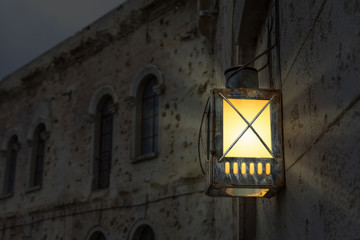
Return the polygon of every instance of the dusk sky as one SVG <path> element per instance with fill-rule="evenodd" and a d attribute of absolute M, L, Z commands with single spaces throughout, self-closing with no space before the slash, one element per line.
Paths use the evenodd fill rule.
<path fill-rule="evenodd" d="M 67 38 L 73 35 L 94 21 L 127 0 L 63 0 L 59 1 L 51 0 L 2 0 L 0 4 L 0 80 L 21 67 Z"/>

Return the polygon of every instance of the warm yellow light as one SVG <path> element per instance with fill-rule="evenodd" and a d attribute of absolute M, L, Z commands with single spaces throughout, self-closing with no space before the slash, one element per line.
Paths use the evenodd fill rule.
<path fill-rule="evenodd" d="M 262 163 L 258 163 L 257 169 L 258 175 L 261 175 L 263 171 L 263 167 Z"/>
<path fill-rule="evenodd" d="M 243 157 L 266 158 L 272 158 L 271 154 L 267 150 L 253 131 L 249 128 L 233 147 L 226 155 L 226 157 Z M 246 123 L 232 107 L 223 99 L 223 152 L 224 154 L 227 150 L 248 125 Z M 266 104 L 268 100 L 237 99 L 228 99 L 244 117 L 250 123 Z M 270 104 L 265 109 L 259 116 L 252 126 L 266 144 L 270 150 L 272 150 L 271 137 Z"/>
<path fill-rule="evenodd" d="M 262 197 L 270 190 L 268 189 L 263 189 L 251 188 L 245 189 L 231 188 L 227 188 L 226 191 L 226 193 L 232 196 L 236 196 L 251 197 Z"/>
<path fill-rule="evenodd" d="M 270 163 L 266 163 L 266 174 L 269 175 L 270 175 L 271 171 L 271 167 Z"/>
<path fill-rule="evenodd" d="M 230 163 L 229 162 L 225 162 L 225 173 L 228 174 L 230 173 Z"/>
<path fill-rule="evenodd" d="M 241 174 L 244 175 L 246 174 L 246 163 L 242 163 L 241 166 Z"/>
<path fill-rule="evenodd" d="M 249 173 L 252 175 L 253 175 L 255 171 L 254 168 L 254 163 L 250 163 L 249 169 Z"/>
<path fill-rule="evenodd" d="M 238 164 L 239 163 L 235 162 L 233 164 L 233 172 L 234 174 L 238 174 Z"/>

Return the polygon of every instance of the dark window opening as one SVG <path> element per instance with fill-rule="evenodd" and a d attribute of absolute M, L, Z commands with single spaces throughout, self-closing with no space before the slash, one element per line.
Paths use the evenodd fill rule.
<path fill-rule="evenodd" d="M 99 125 L 100 123 L 99 130 L 99 134 L 98 167 L 98 173 L 97 185 L 99 189 L 107 188 L 109 185 L 109 181 L 111 166 L 112 137 L 113 127 L 113 114 L 111 110 L 111 107 L 113 103 L 112 99 L 108 96 L 103 102 L 99 109 L 100 118 Z"/>
<path fill-rule="evenodd" d="M 158 151 L 158 121 L 159 101 L 159 97 L 154 93 L 153 88 L 157 83 L 156 78 L 150 78 L 147 82 L 144 88 L 142 99 L 142 107 L 141 130 L 141 154 L 143 155 L 151 153 L 154 153 Z"/>
<path fill-rule="evenodd" d="M 45 140 L 46 131 L 45 126 L 42 124 L 37 127 L 37 128 L 34 135 L 35 145 L 33 146 L 34 148 L 34 153 L 32 171 L 31 187 L 37 186 L 41 186 L 43 181 L 43 171 L 45 155 L 45 150 L 46 138 Z"/>
<path fill-rule="evenodd" d="M 145 226 L 141 231 L 139 238 L 139 240 L 155 240 L 155 235 L 153 231 L 150 226 Z"/>
<path fill-rule="evenodd" d="M 97 233 L 94 233 L 90 239 L 91 240 L 106 240 L 106 239 L 103 233 L 99 232 L 95 232 Z"/>
<path fill-rule="evenodd" d="M 11 194 L 14 192 L 15 184 L 16 167 L 16 163 L 18 152 L 18 140 L 17 136 L 13 136 L 9 142 L 8 148 L 7 151 L 7 155 L 5 169 L 5 178 L 3 190 L 3 194 Z"/>

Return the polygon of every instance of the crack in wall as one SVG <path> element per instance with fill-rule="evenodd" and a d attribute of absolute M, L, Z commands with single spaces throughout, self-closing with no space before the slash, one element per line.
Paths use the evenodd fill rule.
<path fill-rule="evenodd" d="M 319 142 L 325 135 L 328 132 L 341 121 L 346 114 L 360 101 L 360 95 L 358 95 L 355 99 L 351 101 L 351 102 L 335 119 L 330 123 L 328 125 L 325 129 L 325 130 L 321 132 L 317 138 L 313 141 L 311 143 L 299 157 L 285 170 L 287 171 L 291 168 L 304 157 L 307 152 L 311 150 L 313 146 Z"/>
<path fill-rule="evenodd" d="M 292 63 L 291 64 L 288 71 L 286 75 L 282 81 L 282 85 L 284 85 L 285 82 L 295 64 L 305 44 L 311 35 L 314 31 L 317 23 L 324 9 L 327 0 L 324 0 L 322 3 L 318 13 L 313 22 L 313 23 L 308 31 L 297 52 Z"/>

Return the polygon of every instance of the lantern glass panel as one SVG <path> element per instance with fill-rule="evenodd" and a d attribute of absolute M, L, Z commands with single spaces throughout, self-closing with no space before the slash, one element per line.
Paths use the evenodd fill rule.
<path fill-rule="evenodd" d="M 271 154 L 270 154 L 253 131 L 249 128 L 244 134 L 226 155 L 225 157 L 237 157 L 260 158 L 272 158 Z M 244 130 L 248 125 L 232 107 L 223 99 L 223 155 L 227 150 Z M 228 99 L 250 124 L 269 100 L 239 99 Z M 269 104 L 253 123 L 252 126 L 266 144 L 270 150 L 272 150 L 271 133 L 270 106 Z"/>

